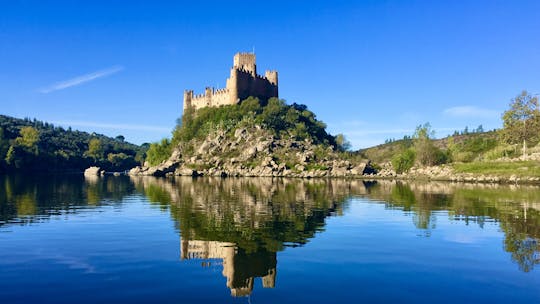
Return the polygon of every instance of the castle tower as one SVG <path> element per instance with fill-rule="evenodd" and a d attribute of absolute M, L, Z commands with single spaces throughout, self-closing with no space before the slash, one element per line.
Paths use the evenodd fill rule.
<path fill-rule="evenodd" d="M 265 71 L 265 77 L 268 81 L 270 84 L 270 86 L 268 86 L 268 90 L 267 94 L 270 96 L 277 97 L 278 95 L 278 72 L 274 70 L 269 70 Z"/>
<path fill-rule="evenodd" d="M 234 55 L 233 64 L 233 68 L 234 68 L 247 71 L 251 73 L 255 78 L 256 74 L 256 57 L 254 53 L 238 53 Z"/>
<path fill-rule="evenodd" d="M 266 71 L 264 76 L 257 75 L 256 62 L 256 57 L 254 53 L 236 53 L 233 58 L 233 66 L 230 71 L 230 76 L 226 79 L 226 88 L 206 88 L 204 94 L 195 95 L 192 90 L 188 90 L 184 91 L 184 103 L 183 101 L 184 110 L 189 107 L 196 109 L 207 107 L 216 107 L 237 104 L 243 100 L 251 96 L 259 98 L 259 100 L 265 101 L 273 97 L 278 97 L 278 76 L 277 71 L 272 70 Z"/>
<path fill-rule="evenodd" d="M 184 110 L 192 106 L 193 92 L 193 90 L 186 90 L 184 91 L 183 104 L 183 108 Z"/>
<path fill-rule="evenodd" d="M 276 86 L 278 86 L 278 76 L 277 71 L 273 70 L 268 70 L 266 71 L 265 72 L 265 78 L 272 84 Z"/>

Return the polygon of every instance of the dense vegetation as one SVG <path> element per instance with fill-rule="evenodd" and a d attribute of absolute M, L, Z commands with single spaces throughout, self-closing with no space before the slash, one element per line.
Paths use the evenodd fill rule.
<path fill-rule="evenodd" d="M 471 131 L 467 128 L 460 132 L 456 131 L 452 136 L 438 140 L 434 139 L 434 133 L 429 124 L 419 125 L 412 136 L 406 136 L 401 140 L 387 140 L 385 144 L 375 147 L 359 151 L 361 155 L 377 162 L 391 162 L 392 166 L 397 173 L 406 172 L 415 165 L 420 166 L 428 166 L 452 163 L 457 172 L 463 172 L 506 175 L 513 172 L 517 164 L 500 163 L 504 160 L 515 161 L 510 159 L 540 152 L 540 122 L 540 108 L 537 99 L 525 91 L 511 100 L 508 110 L 503 113 L 503 128 L 497 131 L 484 132 L 482 125 Z M 537 175 L 537 169 L 540 165 L 534 161 L 524 162 L 530 170 L 527 174 Z M 495 159 L 499 163 L 494 163 Z"/>
<path fill-rule="evenodd" d="M 315 114 L 308 110 L 306 106 L 297 104 L 287 105 L 283 99 L 272 98 L 265 104 L 261 103 L 257 98 L 250 97 L 237 105 L 204 108 L 197 110 L 196 115 L 193 109 L 189 109 L 183 114 L 181 125 L 175 129 L 172 144 L 182 141 L 186 141 L 196 138 L 201 138 L 207 135 L 210 131 L 220 127 L 225 130 L 230 130 L 236 127 L 259 125 L 263 126 L 273 131 L 276 136 L 287 136 L 291 135 L 300 140 L 309 139 L 316 143 L 331 145 L 336 145 L 335 138 L 327 133 L 325 129 L 326 125 L 322 122 L 316 119 Z"/>
<path fill-rule="evenodd" d="M 150 165 L 156 165 L 165 160 L 170 156 L 173 147 L 190 141 L 204 139 L 211 131 L 222 130 L 230 136 L 236 129 L 244 127 L 249 128 L 258 126 L 271 131 L 276 138 L 292 138 L 296 140 L 307 140 L 323 146 L 331 146 L 338 150 L 344 151 L 351 147 L 343 135 L 333 136 L 325 132 L 326 125 L 321 121 L 317 120 L 315 114 L 307 109 L 305 105 L 295 104 L 287 105 L 283 99 L 271 98 L 265 103 L 254 97 L 250 97 L 237 105 L 204 108 L 196 110 L 187 108 L 173 133 L 172 141 L 165 139 L 150 146 L 147 159 Z"/>
<path fill-rule="evenodd" d="M 51 124 L 37 120 L 21 119 L 0 115 L 0 171 L 21 170 L 44 171 L 52 172 L 81 171 L 90 166 L 97 165 L 109 171 L 120 171 L 128 169 L 140 163 L 145 157 L 145 146 L 141 147 L 124 141 L 124 137 L 120 135 L 115 138 L 111 138 L 103 135 L 78 131 L 55 126 Z"/>

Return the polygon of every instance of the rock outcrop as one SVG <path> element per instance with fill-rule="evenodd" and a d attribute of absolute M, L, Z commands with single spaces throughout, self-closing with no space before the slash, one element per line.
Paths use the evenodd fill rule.
<path fill-rule="evenodd" d="M 464 182 L 469 183 L 487 183 L 496 184 L 500 183 L 521 184 L 540 184 L 540 177 L 534 176 L 519 176 L 515 174 L 510 176 L 502 175 L 496 175 L 480 174 L 455 172 L 451 165 L 446 165 L 422 167 L 413 167 L 407 173 L 398 174 L 393 170 L 390 163 L 383 163 L 381 168 L 377 173 L 369 176 L 378 179 L 425 180 L 438 181 Z"/>
<path fill-rule="evenodd" d="M 336 151 L 332 146 L 328 145 L 317 144 L 310 140 L 297 140 L 292 137 L 284 138 L 278 138 L 272 132 L 256 125 L 251 128 L 239 128 L 229 133 L 220 130 L 210 133 L 204 140 L 196 140 L 177 146 L 169 159 L 157 166 L 149 166 L 137 167 L 129 171 L 130 175 L 170 176 L 259 176 L 302 177 L 306 178 L 321 177 L 353 177 L 375 172 L 369 161 L 355 158 Z"/>
<path fill-rule="evenodd" d="M 101 169 L 102 168 L 95 166 L 93 166 L 88 168 L 84 171 L 84 175 L 87 176 L 100 176 L 104 175 L 105 171 Z"/>

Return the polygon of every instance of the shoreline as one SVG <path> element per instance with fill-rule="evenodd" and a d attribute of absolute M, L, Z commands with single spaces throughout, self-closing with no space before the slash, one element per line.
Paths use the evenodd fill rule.
<path fill-rule="evenodd" d="M 333 174 L 329 171 L 306 171 L 299 173 L 280 174 L 280 172 L 272 172 L 269 174 L 241 174 L 238 172 L 230 172 L 220 169 L 211 169 L 198 171 L 193 169 L 176 170 L 167 172 L 150 170 L 143 170 L 140 168 L 136 170 L 130 170 L 126 175 L 133 176 L 149 176 L 171 178 L 184 176 L 190 176 L 195 178 L 202 177 L 214 177 L 229 178 L 240 177 L 247 178 L 252 177 L 289 178 L 312 179 L 347 179 L 370 180 L 384 180 L 414 182 L 416 181 L 423 182 L 443 182 L 456 183 L 479 184 L 503 184 L 510 185 L 514 184 L 525 185 L 536 185 L 540 186 L 540 177 L 532 176 L 521 176 L 513 175 L 509 176 L 466 173 L 452 173 L 445 171 L 446 174 L 429 174 L 424 172 L 420 173 L 415 172 L 406 174 L 390 174 L 387 172 L 383 172 L 367 174 L 353 174 L 349 172 L 340 172 L 340 174 Z M 428 168 L 422 168 L 418 170 L 429 170 L 433 171 L 433 167 Z"/>

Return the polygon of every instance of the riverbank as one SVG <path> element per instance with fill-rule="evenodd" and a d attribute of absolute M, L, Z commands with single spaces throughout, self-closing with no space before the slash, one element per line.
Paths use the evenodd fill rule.
<path fill-rule="evenodd" d="M 535 160 L 526 160 L 514 159 L 512 160 L 503 160 L 487 162 L 455 163 L 438 166 L 424 167 L 413 167 L 408 172 L 400 174 L 396 174 L 389 164 L 384 164 L 382 168 L 376 174 L 370 175 L 370 178 L 397 179 L 408 180 L 429 180 L 459 182 L 484 183 L 509 183 L 532 184 L 540 184 L 540 162 Z"/>
<path fill-rule="evenodd" d="M 539 164 L 535 162 L 514 162 L 510 164 L 503 162 L 494 165 L 486 163 L 453 164 L 428 167 L 414 167 L 406 173 L 396 174 L 389 164 L 385 164 L 377 173 L 369 162 L 351 167 L 347 162 L 339 163 L 334 167 L 326 168 L 325 170 L 317 169 L 298 171 L 287 170 L 269 160 L 267 166 L 232 170 L 213 167 L 201 170 L 183 167 L 176 167 L 174 162 L 155 167 L 144 168 L 138 167 L 131 170 L 129 174 L 133 176 L 197 176 L 242 177 L 283 177 L 306 178 L 348 178 L 370 180 L 442 181 L 451 182 L 509 184 L 531 184 L 540 185 L 540 175 L 536 174 Z"/>

